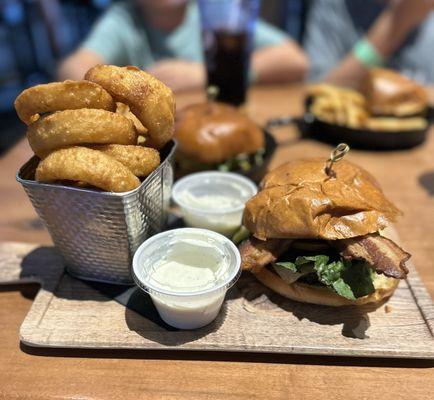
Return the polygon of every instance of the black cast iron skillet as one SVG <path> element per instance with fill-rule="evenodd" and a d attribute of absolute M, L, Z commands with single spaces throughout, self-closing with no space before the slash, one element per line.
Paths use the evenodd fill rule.
<path fill-rule="evenodd" d="M 378 131 L 363 129 L 356 129 L 329 123 L 319 120 L 313 113 L 309 112 L 309 101 L 306 101 L 306 112 L 300 117 L 289 117 L 270 119 L 266 125 L 268 129 L 279 126 L 294 124 L 298 127 L 302 137 L 306 137 L 316 139 L 335 145 L 344 142 L 354 148 L 374 150 L 389 150 L 410 148 L 418 145 L 422 143 L 426 140 L 429 129 L 429 125 L 433 120 L 434 111 L 429 110 L 426 116 L 428 123 L 426 128 L 418 130 L 392 131 Z"/>

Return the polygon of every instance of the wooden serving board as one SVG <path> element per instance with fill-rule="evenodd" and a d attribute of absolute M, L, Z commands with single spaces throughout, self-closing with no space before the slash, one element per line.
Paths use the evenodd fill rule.
<path fill-rule="evenodd" d="M 375 309 L 369 306 L 360 307 L 334 308 L 302 304 L 285 299 L 265 288 L 247 273 L 228 294 L 223 310 L 215 322 L 204 328 L 194 331 L 180 331 L 165 325 L 159 317 L 150 299 L 136 288 L 84 283 L 71 277 L 63 272 L 62 260 L 53 247 L 40 247 L 26 244 L 5 242 L 0 244 L 0 284 L 36 281 L 41 282 L 41 288 L 20 330 L 20 341 L 30 346 L 71 348 L 150 349 L 160 349 L 264 352 L 374 357 L 434 358 L 434 306 L 414 267 L 410 265 L 409 280 L 401 282 L 393 297 L 386 303 Z"/>

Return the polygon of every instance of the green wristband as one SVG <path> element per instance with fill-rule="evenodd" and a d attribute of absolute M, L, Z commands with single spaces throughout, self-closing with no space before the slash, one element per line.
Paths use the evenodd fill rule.
<path fill-rule="evenodd" d="M 381 66 L 385 64 L 385 59 L 375 48 L 368 40 L 364 39 L 356 43 L 353 49 L 352 54 L 365 66 L 369 68 L 372 67 L 376 67 Z"/>

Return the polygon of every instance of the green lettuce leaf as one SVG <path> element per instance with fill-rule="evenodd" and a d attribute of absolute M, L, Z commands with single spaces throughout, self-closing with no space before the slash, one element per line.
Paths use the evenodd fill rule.
<path fill-rule="evenodd" d="M 351 267 L 344 270 L 342 278 L 352 290 L 355 297 L 358 298 L 373 293 L 375 289 L 373 282 L 376 273 L 372 269 L 369 264 L 359 261 L 353 262 Z"/>
<path fill-rule="evenodd" d="M 278 262 L 273 265 L 275 270 L 286 283 L 291 284 L 296 281 L 300 278 L 306 276 L 310 274 L 314 271 L 313 267 L 313 263 L 308 263 L 297 265 L 291 262 Z"/>
<path fill-rule="evenodd" d="M 274 264 L 285 268 L 289 270 L 294 273 L 300 272 L 296 264 L 291 262 L 277 262 Z"/>
<path fill-rule="evenodd" d="M 365 296 L 375 291 L 372 279 L 372 271 L 369 265 L 365 263 L 357 261 L 353 263 L 342 258 L 330 262 L 330 257 L 325 255 L 318 255 L 314 256 L 300 256 L 296 258 L 294 262 L 279 262 L 275 264 L 288 269 L 292 272 L 302 274 L 307 272 L 307 264 L 313 265 L 313 270 L 316 274 L 320 283 L 321 283 L 342 297 L 352 300 Z"/>
<path fill-rule="evenodd" d="M 223 172 L 237 171 L 241 171 L 248 172 L 252 167 L 256 166 L 260 166 L 264 163 L 265 149 L 259 149 L 256 153 L 252 154 L 246 154 L 242 153 L 224 162 L 217 165 L 216 169 Z"/>

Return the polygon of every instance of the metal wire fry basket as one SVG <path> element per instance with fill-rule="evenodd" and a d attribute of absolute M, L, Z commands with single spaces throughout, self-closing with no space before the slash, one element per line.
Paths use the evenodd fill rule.
<path fill-rule="evenodd" d="M 64 258 L 67 270 L 72 275 L 82 279 L 114 284 L 134 284 L 130 272 L 133 255 L 140 244 L 149 237 L 163 230 L 167 219 L 173 178 L 173 160 L 177 142 L 170 141 L 161 152 L 162 163 L 154 172 L 145 179 L 139 187 L 129 192 L 121 193 L 100 192 L 95 190 L 36 182 L 33 177 L 39 160 L 34 156 L 18 171 L 16 178 L 25 190 L 38 214 L 45 224 L 56 246 Z"/>

